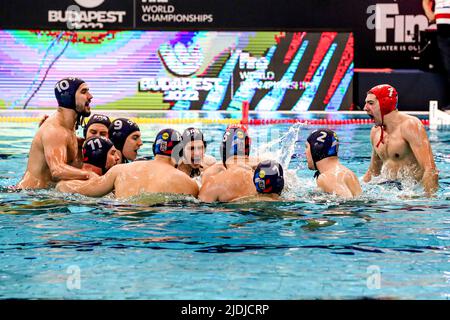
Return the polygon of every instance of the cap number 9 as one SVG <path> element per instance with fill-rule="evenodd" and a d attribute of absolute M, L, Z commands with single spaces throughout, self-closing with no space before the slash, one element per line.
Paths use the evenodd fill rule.
<path fill-rule="evenodd" d="M 114 129 L 117 130 L 121 130 L 123 125 L 121 121 L 120 120 L 116 120 L 114 123 Z"/>

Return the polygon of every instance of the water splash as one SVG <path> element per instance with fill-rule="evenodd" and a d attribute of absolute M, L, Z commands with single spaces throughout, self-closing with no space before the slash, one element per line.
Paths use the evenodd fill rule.
<path fill-rule="evenodd" d="M 272 140 L 259 146 L 257 150 L 257 154 L 261 160 L 267 160 L 265 159 L 275 160 L 279 162 L 286 171 L 288 168 L 292 158 L 296 151 L 296 144 L 298 143 L 300 131 L 302 127 L 307 125 L 300 123 L 291 126 L 286 133 L 281 135 L 281 137 Z"/>

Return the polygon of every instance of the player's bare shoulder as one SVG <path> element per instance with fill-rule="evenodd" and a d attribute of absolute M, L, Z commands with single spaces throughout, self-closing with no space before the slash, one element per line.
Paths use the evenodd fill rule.
<path fill-rule="evenodd" d="M 418 118 L 414 116 L 406 114 L 402 114 L 403 118 L 404 116 L 404 120 L 402 123 L 402 128 L 406 128 L 414 126 L 418 126 L 420 128 L 424 128 L 424 126 L 421 120 Z"/>
<path fill-rule="evenodd" d="M 47 141 L 51 141 L 55 140 L 59 142 L 62 140 L 66 140 L 72 138 L 76 138 L 75 134 L 73 130 L 70 130 L 60 125 L 56 122 L 56 119 L 48 119 L 39 129 L 38 133 L 43 140 Z"/>
<path fill-rule="evenodd" d="M 403 137 L 414 138 L 419 138 L 418 134 L 422 133 L 422 135 L 425 131 L 425 128 L 421 120 L 414 116 L 403 114 L 404 119 L 401 124 L 401 132 Z"/>
<path fill-rule="evenodd" d="M 181 179 L 181 181 L 187 181 L 192 179 L 184 172 L 180 170 L 178 170 L 174 168 L 174 170 L 170 169 L 170 172 L 172 176 L 178 179 Z"/>

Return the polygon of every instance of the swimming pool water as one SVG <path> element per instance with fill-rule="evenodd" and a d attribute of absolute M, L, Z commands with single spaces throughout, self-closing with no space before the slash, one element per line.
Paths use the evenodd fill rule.
<path fill-rule="evenodd" d="M 312 127 L 266 126 L 250 128 L 254 151 L 277 158 L 284 164 L 289 163 L 288 188 L 280 203 L 202 204 L 195 200 L 160 196 L 139 198 L 131 202 L 122 202 L 106 197 L 98 199 L 57 193 L 53 190 L 10 192 L 5 187 L 18 183 L 25 170 L 30 143 L 37 127 L 36 123 L 1 123 L 0 164 L 0 298 L 55 299 L 355 299 L 363 297 L 405 299 L 448 299 L 450 295 L 449 247 L 450 243 L 449 187 L 450 181 L 450 132 L 446 128 L 428 132 L 440 175 L 440 188 L 436 198 L 424 198 L 416 186 L 407 187 L 403 190 L 375 185 L 362 185 L 364 193 L 359 199 L 347 201 L 316 192 L 312 172 L 307 169 L 304 154 L 304 142 Z M 370 159 L 369 126 L 333 126 L 341 141 L 340 160 L 360 177 L 366 172 Z M 208 141 L 208 152 L 219 158 L 219 145 L 225 125 L 209 125 L 201 127 Z M 140 125 L 145 143 L 139 155 L 149 155 L 153 138 L 162 126 Z M 171 126 L 182 131 L 187 125 Z"/>

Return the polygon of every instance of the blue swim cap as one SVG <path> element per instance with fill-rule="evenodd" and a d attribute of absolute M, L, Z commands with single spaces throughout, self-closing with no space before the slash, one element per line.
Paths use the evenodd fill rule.
<path fill-rule="evenodd" d="M 110 124 L 109 129 L 109 138 L 114 144 L 117 149 L 122 152 L 125 142 L 128 136 L 134 132 L 140 131 L 139 126 L 133 121 L 126 118 L 117 118 Z"/>
<path fill-rule="evenodd" d="M 317 170 L 316 162 L 317 162 L 328 157 L 335 156 L 338 154 L 339 142 L 337 135 L 334 131 L 327 129 L 318 129 L 313 131 L 307 139 L 308 144 L 309 142 L 312 157 L 315 168 Z"/>
<path fill-rule="evenodd" d="M 58 102 L 58 105 L 61 107 L 67 108 L 75 110 L 76 108 L 75 94 L 81 84 L 86 82 L 79 78 L 68 77 L 70 78 L 64 78 L 57 82 L 54 89 L 55 96 Z"/>
<path fill-rule="evenodd" d="M 225 165 L 227 159 L 233 156 L 248 156 L 250 152 L 251 141 L 247 131 L 244 127 L 237 125 L 232 125 L 227 128 L 224 134 L 220 150 L 222 156 L 222 160 Z"/>
<path fill-rule="evenodd" d="M 153 151 L 154 155 L 174 156 L 178 160 L 181 153 L 182 146 L 180 143 L 182 142 L 182 138 L 181 134 L 177 131 L 173 129 L 168 128 L 160 131 L 157 135 L 155 139 L 153 146 Z M 178 152 L 173 152 L 175 148 L 179 144 L 179 146 Z"/>
<path fill-rule="evenodd" d="M 185 129 L 182 135 L 183 146 L 186 146 L 188 142 L 197 141 L 202 141 L 204 145 L 205 149 L 207 144 L 205 140 L 204 141 L 204 136 L 202 132 L 202 131 L 196 128 L 191 127 L 186 129 Z"/>
<path fill-rule="evenodd" d="M 258 192 L 259 193 L 264 193 L 268 194 L 272 193 L 281 194 L 284 187 L 284 183 L 283 168 L 277 161 L 267 160 L 260 163 L 257 167 L 254 173 L 253 181 Z"/>
<path fill-rule="evenodd" d="M 102 169 L 102 172 L 105 173 L 106 169 L 107 155 L 109 151 L 113 146 L 113 143 L 108 139 L 104 137 L 100 136 L 101 137 L 92 137 L 86 140 L 83 145 L 82 150 L 83 158 L 83 162 L 93 165 Z"/>
<path fill-rule="evenodd" d="M 108 116 L 99 114 L 93 114 L 89 119 L 83 130 L 84 136 L 86 138 L 88 128 L 93 124 L 98 123 L 105 125 L 108 131 L 111 124 L 111 122 Z"/>

